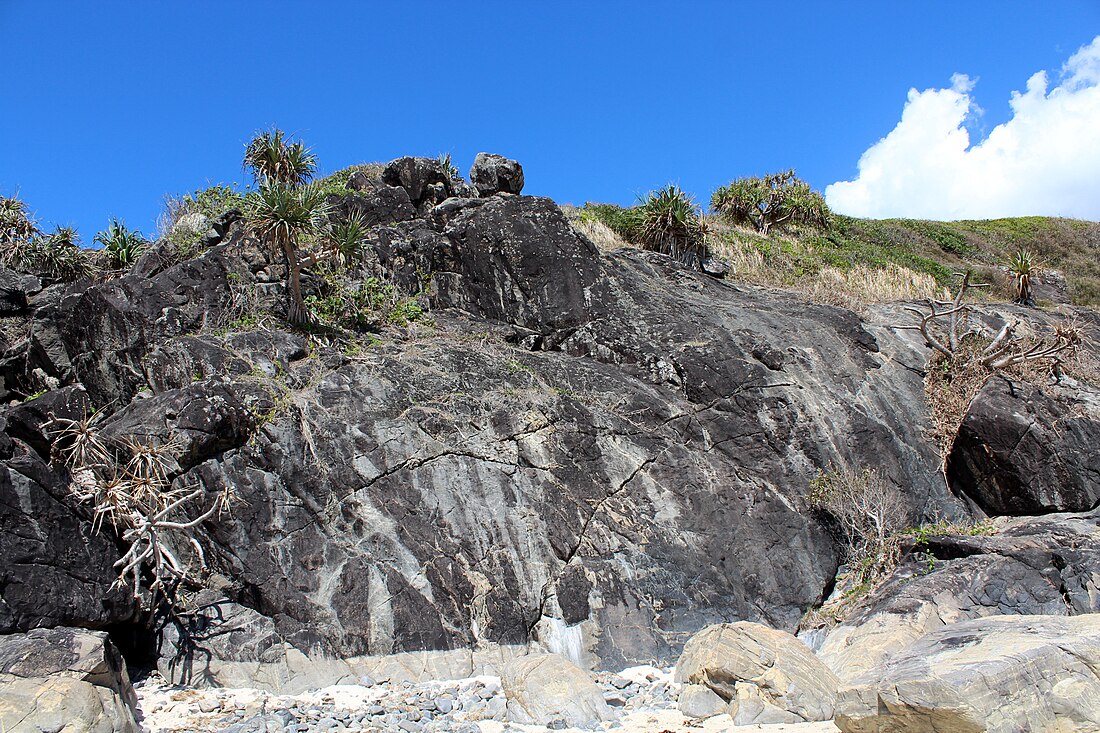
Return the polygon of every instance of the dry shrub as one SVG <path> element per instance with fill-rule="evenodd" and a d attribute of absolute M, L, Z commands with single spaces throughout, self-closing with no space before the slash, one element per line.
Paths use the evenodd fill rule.
<path fill-rule="evenodd" d="M 866 467 L 859 471 L 846 467 L 831 467 L 811 481 L 808 499 L 812 508 L 830 518 L 842 540 L 842 559 L 848 570 L 838 577 L 838 591 L 833 600 L 806 616 L 801 624 L 804 629 L 838 622 L 853 605 L 879 585 L 900 561 L 900 533 L 906 525 L 907 511 L 899 488 L 889 483 L 873 468 Z"/>
<path fill-rule="evenodd" d="M 172 476 L 179 468 L 180 444 L 174 439 L 164 443 L 130 437 L 111 441 L 99 433 L 102 413 L 95 412 L 79 420 L 51 416 L 48 432 L 53 443 L 52 453 L 70 472 L 69 490 L 74 498 L 91 506 L 93 531 L 98 531 L 106 523 L 127 548 L 114 567 L 118 574 L 115 585 L 128 588 L 140 605 L 151 611 L 161 599 L 174 605 L 179 587 L 198 585 L 197 574 L 205 569 L 204 552 L 191 531 L 229 505 L 228 487 L 202 514 L 188 517 L 183 510 L 203 500 L 207 493 L 200 487 L 173 487 Z"/>

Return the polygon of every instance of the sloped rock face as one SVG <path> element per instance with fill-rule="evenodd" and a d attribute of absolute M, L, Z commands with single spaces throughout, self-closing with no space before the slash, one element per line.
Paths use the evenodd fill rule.
<path fill-rule="evenodd" d="M 930 633 L 882 666 L 840 690 L 836 722 L 844 733 L 877 733 L 882 730 L 945 733 L 1014 733 L 1018 731 L 1095 730 L 1100 718 L 1100 616 L 1088 615 L 1071 618 L 1035 616 L 1002 616 L 959 622 Z"/>
<path fill-rule="evenodd" d="M 865 604 L 829 633 L 818 650 L 819 657 L 843 680 L 853 680 L 887 661 L 927 633 L 956 622 L 996 615 L 1036 615 L 1065 616 L 1100 613 L 1100 516 L 1095 512 L 1083 515 L 1054 515 L 1010 520 L 995 536 L 934 536 L 909 550 L 909 559 L 896 570 Z"/>
<path fill-rule="evenodd" d="M 1079 384 L 1071 389 L 1051 385 L 1041 388 L 1004 377 L 995 377 L 986 384 L 970 406 L 953 446 L 946 468 L 953 488 L 970 496 L 990 515 L 1029 515 L 1063 511 L 1087 511 L 1100 504 L 1100 392 Z"/>
<path fill-rule="evenodd" d="M 435 327 L 351 357 L 286 333 L 215 333 L 234 312 L 236 294 L 267 267 L 236 229 L 201 257 L 137 282 L 133 277 L 75 290 L 37 307 L 31 345 L 13 347 L 64 383 L 84 385 L 93 403 L 113 411 L 103 428 L 114 435 L 178 436 L 187 446 L 174 477 L 178 486 L 203 486 L 211 499 L 228 486 L 235 497 L 230 510 L 204 523 L 197 534 L 222 595 L 210 601 L 206 626 L 216 626 L 218 603 L 232 604 L 264 619 L 263 642 L 238 644 L 264 662 L 288 648 L 315 658 L 536 642 L 578 661 L 614 666 L 674 658 L 690 634 L 711 623 L 747 618 L 790 629 L 829 589 L 838 564 L 835 542 L 803 504 L 808 480 L 829 463 L 872 466 L 905 491 L 911 516 L 965 516 L 966 510 L 937 480 L 938 455 L 923 433 L 927 418 L 920 375 L 924 347 L 841 309 L 807 303 L 790 294 L 721 283 L 651 252 L 622 252 L 603 258 L 545 198 L 454 199 L 418 217 L 377 225 L 371 242 L 379 268 L 402 284 L 429 274 Z M 181 626 L 178 649 L 195 666 L 209 655 Z M 75 515 L 58 476 L 51 485 L 60 511 Z"/>
<path fill-rule="evenodd" d="M 135 719 L 137 700 L 121 656 L 104 634 L 66 627 L 0 637 L 0 726 L 12 733 L 39 731 L 87 731 L 91 733 L 136 733 L 141 730 Z"/>
<path fill-rule="evenodd" d="M 108 535 L 95 532 L 86 515 L 74 510 L 67 487 L 69 480 L 66 472 L 48 464 L 49 441 L 42 428 L 49 414 L 70 418 L 83 417 L 87 402 L 82 388 L 69 386 L 0 413 L 0 566 L 0 633 L 28 630 L 39 626 L 76 625 L 100 628 L 132 621 L 137 612 L 128 591 L 111 587 L 116 575 L 112 567 L 119 554 L 118 546 Z"/>

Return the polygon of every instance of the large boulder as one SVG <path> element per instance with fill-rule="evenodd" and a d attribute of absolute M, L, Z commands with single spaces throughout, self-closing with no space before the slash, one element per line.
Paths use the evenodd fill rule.
<path fill-rule="evenodd" d="M 412 204 L 420 211 L 443 201 L 455 192 L 450 174 L 443 167 L 439 160 L 428 158 L 405 156 L 389 163 L 383 171 L 381 181 L 390 186 L 399 186 L 405 190 Z"/>
<path fill-rule="evenodd" d="M 547 725 L 558 722 L 571 727 L 589 727 L 616 716 L 605 701 L 600 687 L 582 670 L 561 656 L 554 654 L 538 654 L 516 659 L 505 666 L 501 674 L 501 681 L 507 700 L 508 717 L 515 722 L 525 724 Z"/>
<path fill-rule="evenodd" d="M 818 649 L 818 656 L 845 682 L 869 672 L 929 632 L 959 621 L 997 615 L 1049 615 L 1062 616 L 1100 612 L 1100 512 L 1083 515 L 1054 515 L 1005 521 L 994 534 L 981 533 L 933 536 L 909 543 L 902 563 L 871 596 L 855 607 L 843 622 L 829 631 Z"/>
<path fill-rule="evenodd" d="M 675 681 L 687 686 L 680 705 L 686 714 L 695 714 L 700 696 L 694 686 L 706 687 L 728 704 L 727 710 L 736 724 L 791 723 L 830 720 L 833 716 L 838 680 L 810 649 L 790 634 L 753 623 L 740 622 L 710 626 L 688 640 L 676 666 Z"/>
<path fill-rule="evenodd" d="M 1051 385 L 1040 387 L 1004 376 L 995 376 L 985 385 L 971 404 L 960 428 L 947 463 L 947 473 L 953 489 L 973 498 L 984 511 L 992 515 L 1030 515 L 1065 511 L 1076 512 L 1089 510 L 1100 504 L 1100 391 L 1080 383 L 1069 386 Z"/>
<path fill-rule="evenodd" d="M 482 153 L 477 154 L 470 171 L 470 180 L 481 196 L 488 196 L 498 193 L 520 194 L 524 185 L 524 176 L 522 166 L 516 161 L 496 154 Z"/>
<path fill-rule="evenodd" d="M 1002 616 L 964 621 L 934 630 L 886 662 L 842 688 L 838 696 L 836 722 L 844 733 L 878 733 L 888 731 L 923 733 L 1017 733 L 1023 731 L 1096 731 L 1100 718 L 1100 614 L 1065 618 L 1042 616 Z"/>
<path fill-rule="evenodd" d="M 43 290 L 41 283 L 36 276 L 16 272 L 0 267 L 0 316 L 21 313 L 27 311 L 29 307 L 29 297 Z"/>
<path fill-rule="evenodd" d="M 46 730 L 61 733 L 138 733 L 141 729 L 135 718 L 137 700 L 121 656 L 105 633 L 69 628 L 36 629 L 24 634 L 0 636 L 0 728 L 10 733 L 41 733 Z"/>

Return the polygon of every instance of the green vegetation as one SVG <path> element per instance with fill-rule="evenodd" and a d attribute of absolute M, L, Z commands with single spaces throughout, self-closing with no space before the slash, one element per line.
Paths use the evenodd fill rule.
<path fill-rule="evenodd" d="M 361 172 L 373 179 L 380 179 L 385 166 L 380 163 L 367 163 L 354 165 L 338 170 L 327 176 L 315 182 L 326 195 L 332 195 L 343 196 L 348 194 L 347 183 L 354 174 Z"/>
<path fill-rule="evenodd" d="M 1009 261 L 1008 270 L 1013 279 L 1015 287 L 1015 303 L 1031 306 L 1035 305 L 1033 294 L 1032 276 L 1036 274 L 1040 266 L 1034 253 L 1025 248 L 1015 253 Z"/>
<path fill-rule="evenodd" d="M 112 220 L 107 229 L 96 234 L 94 238 L 95 242 L 103 246 L 110 268 L 116 270 L 125 270 L 133 266 L 141 255 L 149 246 L 148 241 L 136 230 L 130 230 L 122 223 L 117 220 Z"/>
<path fill-rule="evenodd" d="M 795 223 L 781 229 L 771 228 L 766 236 L 751 226 L 734 225 L 724 217 L 701 217 L 707 228 L 707 246 L 714 256 L 730 261 L 735 279 L 765 285 L 799 289 L 822 301 L 845 305 L 861 302 L 939 297 L 956 284 L 954 273 L 971 269 L 977 278 L 994 286 L 984 297 L 1005 300 L 1017 298 L 1010 262 L 1023 249 L 1033 255 L 1032 266 L 1041 261 L 1045 268 L 1060 270 L 1065 276 L 1071 301 L 1079 305 L 1100 305 L 1100 223 L 1045 217 L 1030 217 L 981 221 L 942 222 L 902 219 L 868 220 L 833 214 L 827 230 Z M 581 228 L 591 232 L 591 224 L 610 229 L 617 237 L 604 237 L 603 247 L 643 246 L 638 237 L 638 207 L 625 208 L 610 204 L 589 203 L 571 214 Z"/>
<path fill-rule="evenodd" d="M 312 320 L 301 291 L 301 273 L 303 266 L 298 249 L 299 237 L 318 232 L 328 211 L 325 194 L 318 186 L 308 184 L 316 168 L 316 157 L 299 141 L 287 142 L 278 128 L 258 134 L 247 146 L 243 163 L 251 169 L 260 188 L 248 196 L 245 203 L 246 215 L 261 238 L 276 252 L 282 254 L 287 271 L 287 320 L 293 326 L 309 326 Z"/>
<path fill-rule="evenodd" d="M 669 185 L 644 197 L 636 210 L 636 228 L 634 237 L 647 249 L 664 253 L 681 260 L 701 262 L 706 256 L 706 230 L 702 222 L 699 208 L 687 194 L 674 184 Z"/>
<path fill-rule="evenodd" d="M 597 221 L 605 225 L 625 241 L 649 250 L 661 252 L 687 262 L 700 261 L 707 256 L 706 246 L 708 227 L 698 207 L 687 194 L 674 184 L 641 197 L 638 205 L 631 208 L 623 208 L 616 205 L 587 203 L 579 214 L 580 220 Z"/>
<path fill-rule="evenodd" d="M 305 302 L 322 324 L 355 330 L 376 330 L 386 325 L 405 326 L 420 319 L 425 311 L 417 299 L 403 295 L 393 284 L 384 283 L 372 276 L 360 282 L 349 282 L 338 273 L 326 268 L 322 271 L 326 280 L 325 295 L 308 297 Z"/>
<path fill-rule="evenodd" d="M 0 197 L 0 265 L 18 270 L 34 272 L 46 282 L 69 282 L 96 274 L 94 264 L 86 251 L 80 247 L 79 236 L 75 230 L 69 227 L 56 227 L 55 231 L 47 235 L 43 233 L 29 213 L 26 203 L 15 197 Z"/>
<path fill-rule="evenodd" d="M 785 171 L 760 177 L 740 178 L 716 190 L 712 196 L 711 205 L 715 212 L 735 225 L 750 225 L 759 233 L 767 235 L 772 228 L 796 224 L 827 228 L 831 218 L 831 214 L 822 196 L 803 181 L 797 178 L 794 169 Z"/>

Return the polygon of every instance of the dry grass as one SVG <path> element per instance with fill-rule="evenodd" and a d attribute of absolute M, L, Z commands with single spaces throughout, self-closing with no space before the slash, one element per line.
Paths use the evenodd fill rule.
<path fill-rule="evenodd" d="M 624 247 L 638 247 L 625 240 L 604 223 L 590 216 L 585 215 L 582 209 L 567 204 L 560 207 L 563 213 L 574 229 L 586 237 L 602 251 L 609 251 Z"/>
<path fill-rule="evenodd" d="M 766 239 L 749 230 L 737 229 L 716 222 L 711 225 L 717 230 L 710 243 L 714 255 L 730 264 L 732 279 L 759 285 L 785 288 L 803 293 L 814 301 L 856 309 L 870 303 L 945 297 L 949 294 L 932 275 L 891 263 L 878 267 L 860 263 L 847 267 L 820 264 L 821 258 L 812 245 L 793 237 L 773 237 Z"/>

